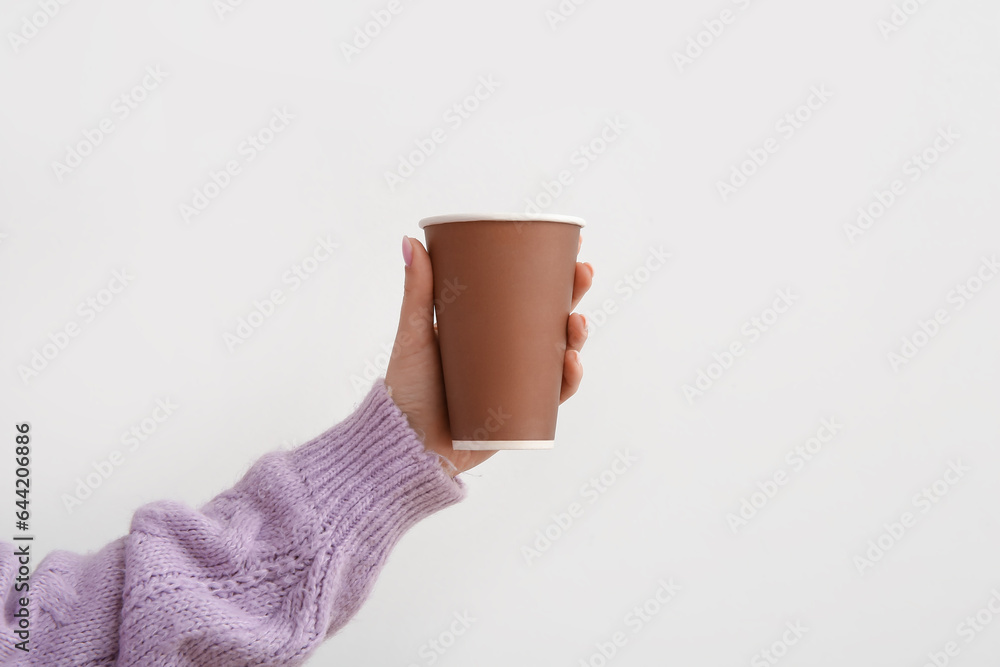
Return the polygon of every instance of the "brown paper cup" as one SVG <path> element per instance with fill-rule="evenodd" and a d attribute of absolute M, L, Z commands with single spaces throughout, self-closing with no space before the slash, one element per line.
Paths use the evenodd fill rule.
<path fill-rule="evenodd" d="M 548 449 L 554 446 L 560 391 L 580 231 L 585 221 L 570 216 L 492 213 L 438 216 L 420 220 L 434 272 L 435 310 L 453 449 L 464 450 Z"/>

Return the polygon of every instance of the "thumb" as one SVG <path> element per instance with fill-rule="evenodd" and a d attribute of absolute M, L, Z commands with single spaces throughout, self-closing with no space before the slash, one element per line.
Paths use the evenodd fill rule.
<path fill-rule="evenodd" d="M 409 256 L 409 265 L 405 269 L 404 293 L 397 336 L 407 333 L 419 343 L 433 337 L 433 272 L 429 255 L 419 240 L 404 236 L 403 243 L 404 263 Z"/>

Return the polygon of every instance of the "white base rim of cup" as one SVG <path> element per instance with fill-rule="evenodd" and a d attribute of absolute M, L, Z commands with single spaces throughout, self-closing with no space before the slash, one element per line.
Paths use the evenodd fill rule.
<path fill-rule="evenodd" d="M 504 441 L 468 440 L 452 440 L 453 450 L 466 451 L 518 450 L 554 449 L 555 440 L 508 440 Z"/>

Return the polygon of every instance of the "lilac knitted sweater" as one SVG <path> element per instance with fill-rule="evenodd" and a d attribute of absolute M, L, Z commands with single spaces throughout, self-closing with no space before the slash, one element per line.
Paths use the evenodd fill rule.
<path fill-rule="evenodd" d="M 0 665 L 77 666 L 188 666 L 239 667 L 302 664 L 315 649 L 350 620 L 368 596 L 392 548 L 414 523 L 466 497 L 465 484 L 446 475 L 436 454 L 429 453 L 389 395 L 381 376 L 350 417 L 294 450 L 269 452 L 260 458 L 234 487 L 221 493 L 197 511 L 180 502 L 165 500 L 144 505 L 134 513 L 129 534 L 86 556 L 60 550 L 49 553 L 33 570 L 28 593 L 13 590 L 19 564 L 10 542 L 0 542 L 0 585 L 4 598 Z M 13 616 L 19 597 L 29 597 L 30 652 L 17 649 L 17 620 Z"/>

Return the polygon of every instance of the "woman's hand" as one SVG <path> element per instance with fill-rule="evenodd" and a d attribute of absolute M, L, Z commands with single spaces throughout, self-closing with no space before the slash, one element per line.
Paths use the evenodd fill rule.
<path fill-rule="evenodd" d="M 385 384 L 390 389 L 392 399 L 406 416 L 410 425 L 422 438 L 426 449 L 441 455 L 455 465 L 453 470 L 442 460 L 442 465 L 451 476 L 470 469 L 488 459 L 496 451 L 457 451 L 452 448 L 436 325 L 433 321 L 433 276 L 430 258 L 422 243 L 416 239 L 403 237 L 403 254 L 406 261 L 404 295 L 396 338 L 385 378 Z M 584 373 L 579 354 L 587 338 L 586 321 L 582 314 L 571 313 L 567 327 L 567 345 L 560 397 L 560 404 L 577 392 Z M 577 262 L 571 308 L 572 312 L 592 284 L 594 269 L 590 264 Z"/>

